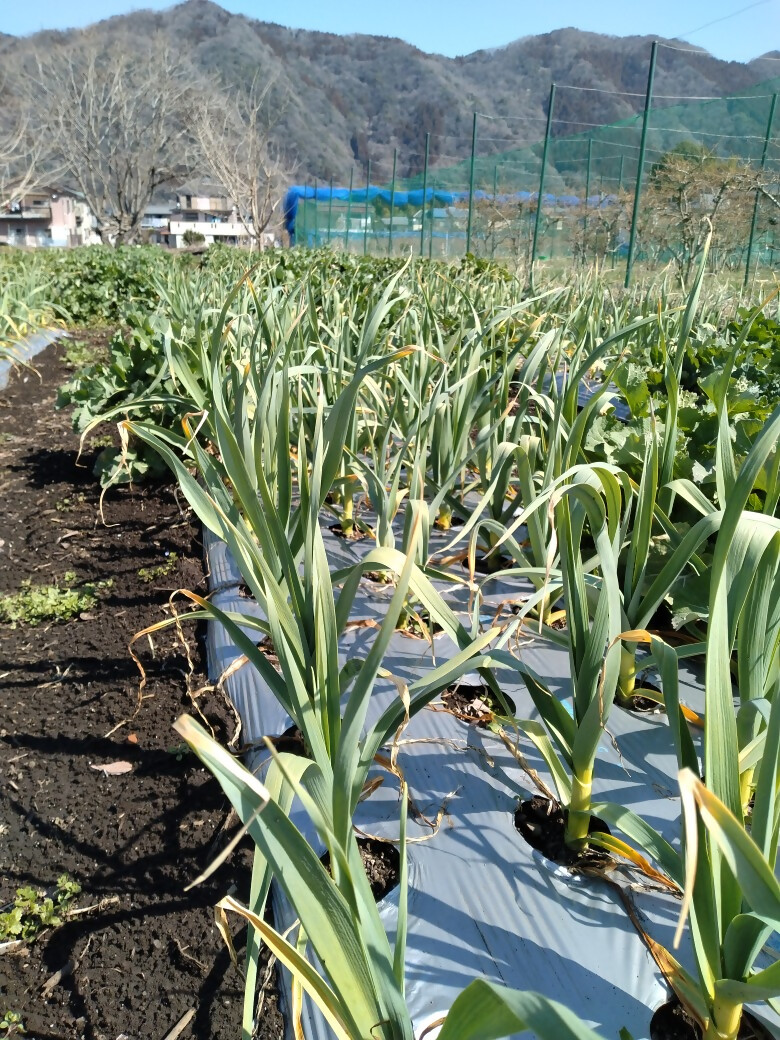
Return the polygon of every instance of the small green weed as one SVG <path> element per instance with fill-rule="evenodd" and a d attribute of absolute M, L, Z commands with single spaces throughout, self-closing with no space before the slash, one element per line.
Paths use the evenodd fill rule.
<path fill-rule="evenodd" d="M 72 496 L 67 496 L 55 502 L 55 509 L 59 512 L 67 512 L 83 504 L 86 500 L 86 496 L 82 491 Z"/>
<path fill-rule="evenodd" d="M 25 1035 L 26 1031 L 21 1014 L 7 1008 L 0 1018 L 0 1040 L 7 1040 L 11 1037 Z"/>
<path fill-rule="evenodd" d="M 138 576 L 142 582 L 149 583 L 169 575 L 175 570 L 178 563 L 178 554 L 175 552 L 170 552 L 167 556 L 166 561 L 158 566 L 139 569 Z"/>
<path fill-rule="evenodd" d="M 77 578 L 74 572 L 67 572 L 63 575 L 62 584 L 58 582 L 48 585 L 33 585 L 29 580 L 22 582 L 19 591 L 0 597 L 0 622 L 6 622 L 15 628 L 20 623 L 34 626 L 46 621 L 68 621 L 94 606 L 98 599 L 98 591 L 112 587 L 112 580 L 95 583 L 86 583 L 76 588 L 72 587 Z"/>
<path fill-rule="evenodd" d="M 114 446 L 114 439 L 109 433 L 91 438 L 89 442 L 91 448 L 109 448 Z"/>
<path fill-rule="evenodd" d="M 31 887 L 22 887 L 18 889 L 12 906 L 6 911 L 0 914 L 0 941 L 22 940 L 31 943 L 44 928 L 60 926 L 65 912 L 81 891 L 81 885 L 62 874 L 57 880 L 56 889 L 53 896 Z"/>
<path fill-rule="evenodd" d="M 65 341 L 65 347 L 61 359 L 68 366 L 75 369 L 82 369 L 95 363 L 98 359 L 100 355 L 100 350 L 87 341 L 75 339 L 69 339 Z"/>
<path fill-rule="evenodd" d="M 166 750 L 170 755 L 174 756 L 177 762 L 181 762 L 190 751 L 189 745 L 185 742 L 180 743 L 175 745 L 169 746 Z"/>

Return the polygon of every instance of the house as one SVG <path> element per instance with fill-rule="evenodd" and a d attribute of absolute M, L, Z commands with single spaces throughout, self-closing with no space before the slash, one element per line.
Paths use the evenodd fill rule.
<path fill-rule="evenodd" d="M 233 202 L 219 185 L 201 182 L 182 186 L 173 196 L 158 198 L 145 207 L 141 223 L 141 240 L 178 249 L 197 241 L 207 245 L 217 242 L 248 247 L 252 245 L 251 221 L 248 230 Z M 95 244 L 101 242 L 96 220 L 83 197 L 77 191 L 55 186 L 47 186 L 27 193 L 20 200 L 0 209 L 0 244 L 32 248 L 56 246 L 61 247 Z M 270 230 L 262 235 L 264 247 L 276 245 L 275 236 Z"/>
<path fill-rule="evenodd" d="M 252 245 L 251 219 L 242 220 L 238 208 L 222 186 L 212 182 L 191 182 L 179 188 L 176 193 L 177 200 L 170 217 L 168 244 L 178 248 L 188 245 L 196 235 L 203 236 L 202 242 L 207 245 L 218 243 L 248 247 Z M 272 231 L 262 233 L 263 248 L 276 245 L 276 237 Z"/>
<path fill-rule="evenodd" d="M 47 186 L 26 193 L 23 197 L 0 210 L 0 244 L 28 247 L 69 246 L 92 243 L 99 240 L 95 227 L 94 217 L 82 197 L 76 192 L 61 187 Z"/>
<path fill-rule="evenodd" d="M 190 243 L 195 235 L 201 235 L 206 245 L 218 242 L 234 245 L 251 245 L 251 237 L 240 217 L 236 206 L 220 185 L 208 182 L 194 182 L 177 189 L 177 201 L 170 218 L 169 235 L 169 244 L 179 248 Z"/>
<path fill-rule="evenodd" d="M 142 240 L 150 244 L 172 245 L 170 230 L 170 223 L 172 215 L 175 211 L 175 205 L 169 201 L 153 201 L 145 207 L 141 222 Z"/>

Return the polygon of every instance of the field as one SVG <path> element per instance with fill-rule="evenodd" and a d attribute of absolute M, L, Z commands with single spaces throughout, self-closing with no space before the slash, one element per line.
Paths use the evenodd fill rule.
<path fill-rule="evenodd" d="M 0 255 L 0 348 L 14 362 L 20 337 L 44 325 L 68 334 L 15 373 L 0 396 L 4 501 L 0 617 L 4 646 L 2 713 L 4 879 L 0 887 L 0 1035 L 280 1037 L 283 1019 L 314 1037 L 465 1040 L 508 1036 L 733 1040 L 780 1035 L 780 890 L 775 874 L 780 807 L 780 316 L 775 292 L 745 294 L 708 273 L 706 250 L 685 291 L 671 275 L 624 292 L 595 272 L 544 271 L 533 288 L 493 262 L 357 258 L 319 249 L 247 255 L 217 248 L 197 257 L 129 248 Z"/>

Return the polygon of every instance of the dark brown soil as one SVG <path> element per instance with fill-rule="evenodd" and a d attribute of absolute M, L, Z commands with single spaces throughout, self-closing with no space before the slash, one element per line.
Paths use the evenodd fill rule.
<path fill-rule="evenodd" d="M 63 873 L 83 886 L 75 908 L 84 910 L 19 952 L 0 954 L 0 1008 L 20 1013 L 28 1034 L 40 1040 L 101 1040 L 162 1038 L 192 1010 L 194 1015 L 180 1036 L 217 1040 L 239 1037 L 243 984 L 214 925 L 213 906 L 233 885 L 238 899 L 248 894 L 250 851 L 243 847 L 206 882 L 188 893 L 185 888 L 223 847 L 236 828 L 218 784 L 182 746 L 170 723 L 183 711 L 194 711 L 191 696 L 207 686 L 197 633 L 188 628 L 186 644 L 170 628 L 138 643 L 148 679 L 139 701 L 138 673 L 126 647 L 135 632 L 167 616 L 169 595 L 180 586 L 205 589 L 197 525 L 171 486 L 110 491 L 104 502 L 106 527 L 97 519 L 98 488 L 91 474 L 95 449 L 76 463 L 78 442 L 66 414 L 54 411 L 55 391 L 67 372 L 52 347 L 34 361 L 41 374 L 15 375 L 0 395 L 0 593 L 17 590 L 24 579 L 47 583 L 73 570 L 79 583 L 114 579 L 95 607 L 70 623 L 0 629 L 0 903 L 9 903 L 19 885 L 50 889 Z M 236 721 L 222 699 L 205 689 L 196 702 L 220 740 L 229 739 Z M 268 1040 L 283 1035 L 274 996 L 266 1000 L 260 1035 Z M 156 582 L 143 583 L 137 571 L 159 565 L 176 552 L 176 570 Z M 95 767 L 128 762 L 130 771 L 108 776 Z M 240 956 L 246 932 L 232 919 Z M 60 979 L 43 988 L 63 968 Z"/>
<path fill-rule="evenodd" d="M 357 841 L 363 863 L 374 897 L 377 902 L 384 898 L 390 891 L 398 885 L 400 878 L 400 856 L 397 847 L 393 844 L 375 839 L 358 837 Z M 323 864 L 328 870 L 330 867 L 330 855 L 326 852 L 321 858 Z"/>
<path fill-rule="evenodd" d="M 688 1015 L 677 998 L 673 997 L 670 1001 L 658 1008 L 651 1019 L 650 1028 L 650 1040 L 701 1040 L 702 1033 L 700 1029 Z M 743 1011 L 738 1040 L 772 1040 L 772 1034 L 747 1012 Z"/>
<path fill-rule="evenodd" d="M 472 722 L 481 728 L 487 728 L 495 715 L 506 716 L 506 708 L 501 704 L 487 685 L 472 685 L 460 684 L 449 688 L 442 693 L 441 699 L 446 708 L 465 721 Z M 515 706 L 511 700 L 505 696 L 511 714 L 515 713 Z"/>
<path fill-rule="evenodd" d="M 572 850 L 564 841 L 565 826 L 568 812 L 557 803 L 537 795 L 520 803 L 515 813 L 515 826 L 527 842 L 548 859 L 561 865 L 583 869 L 604 869 L 610 862 L 609 855 L 593 847 L 580 851 Z M 606 823 L 594 816 L 590 820 L 589 833 L 611 833 Z"/>

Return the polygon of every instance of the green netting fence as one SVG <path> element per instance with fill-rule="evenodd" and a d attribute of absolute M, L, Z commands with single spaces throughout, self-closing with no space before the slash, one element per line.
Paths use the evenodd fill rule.
<path fill-rule="evenodd" d="M 571 115 L 573 93 L 604 93 L 597 88 L 559 84 L 551 88 L 545 134 L 528 144 L 528 120 L 475 114 L 471 137 L 455 139 L 426 134 L 424 153 L 417 158 L 395 154 L 353 170 L 341 182 L 314 180 L 290 190 L 285 204 L 287 224 L 295 242 L 316 246 L 327 244 L 355 252 L 401 254 L 411 250 L 430 257 L 455 257 L 468 251 L 483 257 L 509 258 L 528 265 L 536 261 L 593 264 L 624 271 L 627 284 L 635 267 L 657 268 L 672 262 L 684 276 L 695 264 L 711 227 L 712 243 L 708 262 L 714 270 L 735 271 L 747 277 L 780 267 L 780 75 L 733 96 L 718 98 L 671 98 L 653 92 L 653 76 L 660 45 L 653 45 L 648 71 L 648 94 L 624 96 L 640 111 L 626 119 L 606 125 L 585 123 Z M 397 177 L 398 168 L 420 167 L 415 176 Z"/>

